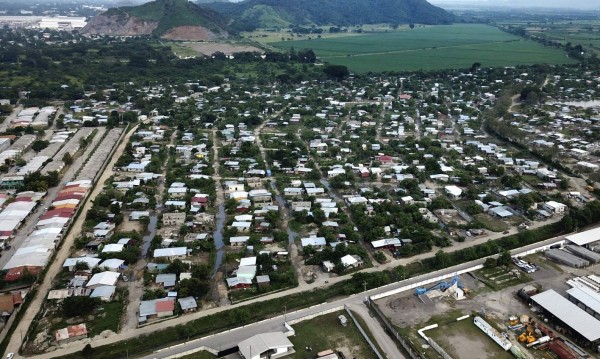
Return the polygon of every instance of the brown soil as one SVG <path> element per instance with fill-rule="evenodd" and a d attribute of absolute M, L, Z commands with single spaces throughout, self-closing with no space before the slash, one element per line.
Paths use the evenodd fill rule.
<path fill-rule="evenodd" d="M 208 41 L 213 40 L 221 36 L 219 36 L 208 29 L 200 26 L 180 26 L 172 29 L 162 36 L 163 39 L 183 41 Z"/>
<path fill-rule="evenodd" d="M 221 52 L 227 55 L 242 52 L 263 52 L 259 48 L 251 46 L 244 45 L 240 45 L 221 43 L 196 43 L 192 44 L 185 44 L 194 50 L 202 54 L 207 55 L 211 55 L 217 52 Z"/>

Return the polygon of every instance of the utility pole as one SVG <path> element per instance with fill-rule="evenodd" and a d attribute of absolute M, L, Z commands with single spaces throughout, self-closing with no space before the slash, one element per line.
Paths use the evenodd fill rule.
<path fill-rule="evenodd" d="M 369 301 L 368 300 L 366 293 L 366 281 L 363 281 L 364 290 L 365 296 L 365 303 Z"/>
<path fill-rule="evenodd" d="M 287 322 L 286 317 L 287 311 L 287 307 L 288 306 L 284 305 L 284 324 Z"/>

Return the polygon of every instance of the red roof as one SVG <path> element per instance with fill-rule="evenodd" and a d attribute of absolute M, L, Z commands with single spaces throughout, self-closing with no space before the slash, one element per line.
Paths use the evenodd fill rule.
<path fill-rule="evenodd" d="M 378 156 L 378 160 L 381 162 L 391 162 L 393 160 L 392 156 L 382 155 L 384 156 Z"/>
<path fill-rule="evenodd" d="M 16 197 L 14 201 L 15 202 L 32 202 L 32 198 L 30 197 L 26 197 L 22 196 L 24 197 Z"/>
<path fill-rule="evenodd" d="M 202 203 L 206 203 L 208 202 L 208 198 L 206 197 L 193 197 L 191 201 L 193 202 Z"/>
<path fill-rule="evenodd" d="M 26 268 L 30 274 L 35 275 L 36 275 L 42 271 L 43 267 L 22 266 L 20 267 L 9 269 L 4 278 L 5 281 L 14 281 L 19 280 L 23 275 Z"/>
<path fill-rule="evenodd" d="M 13 303 L 14 305 L 18 305 L 22 304 L 23 300 L 21 293 L 22 292 L 14 292 L 12 293 L 13 299 Z"/>
<path fill-rule="evenodd" d="M 68 199 L 79 199 L 83 198 L 85 194 L 83 193 L 68 193 L 64 194 L 60 194 L 53 200 L 56 201 L 60 201 Z"/>
<path fill-rule="evenodd" d="M 161 301 L 163 300 L 159 301 L 156 301 L 156 311 L 159 312 L 165 312 L 174 311 L 174 300 L 167 300 Z"/>
<path fill-rule="evenodd" d="M 74 209 L 72 208 L 63 208 L 59 209 L 54 209 L 50 210 L 38 218 L 41 220 L 47 219 L 55 217 L 59 217 L 68 218 L 72 217 L 74 213 Z"/>

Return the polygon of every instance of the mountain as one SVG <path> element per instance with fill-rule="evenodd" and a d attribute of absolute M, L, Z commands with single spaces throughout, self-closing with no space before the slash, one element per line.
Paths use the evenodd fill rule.
<path fill-rule="evenodd" d="M 200 40 L 211 40 L 228 36 L 228 20 L 217 11 L 193 3 L 186 0 L 156 0 L 139 6 L 132 6 L 112 8 L 105 12 L 92 18 L 82 30 L 82 33 L 124 36 L 145 35 L 152 35 L 166 39 L 199 41 Z"/>
<path fill-rule="evenodd" d="M 218 2 L 205 4 L 205 6 L 212 8 L 235 20 L 232 26 L 240 30 L 249 30 L 260 28 L 286 27 L 290 25 L 326 25 L 347 26 L 365 24 L 388 23 L 394 24 L 409 23 L 434 24 L 448 24 L 454 21 L 453 15 L 438 7 L 432 5 L 425 0 L 248 0 L 237 3 L 226 3 Z"/>

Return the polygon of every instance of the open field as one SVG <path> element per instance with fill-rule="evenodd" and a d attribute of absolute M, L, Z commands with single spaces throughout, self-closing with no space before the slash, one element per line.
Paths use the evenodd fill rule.
<path fill-rule="evenodd" d="M 324 315 L 293 325 L 296 334 L 288 339 L 294 344 L 295 353 L 288 358 L 294 358 L 301 359 L 315 356 L 306 351 L 306 346 L 312 349 L 311 353 L 315 353 L 329 349 L 343 352 L 347 358 L 356 358 L 367 359 L 376 357 L 358 330 L 354 325 L 348 314 L 344 311 L 341 311 Z M 348 319 L 348 323 L 345 327 L 340 324 L 338 316 L 343 315 Z"/>
<path fill-rule="evenodd" d="M 525 23 L 521 22 L 502 22 L 501 25 L 510 25 L 514 27 L 521 27 L 530 35 L 539 37 L 546 40 L 558 42 L 563 45 L 570 43 L 574 46 L 578 44 L 596 54 L 600 54 L 600 36 L 597 35 L 600 30 L 600 21 L 585 20 L 580 21 L 532 22 Z"/>
<path fill-rule="evenodd" d="M 478 353 L 477 357 L 483 359 L 509 359 L 514 357 L 510 353 L 506 352 L 490 338 L 477 327 L 474 325 L 472 317 L 458 322 L 452 322 L 448 324 L 440 325 L 440 327 L 426 332 L 426 334 L 435 340 L 447 353 L 456 358 L 466 358 L 473 357 L 473 353 Z"/>
<path fill-rule="evenodd" d="M 378 71 L 398 71 L 431 70 L 447 68 L 469 68 L 475 62 L 479 62 L 485 67 L 522 65 L 540 63 L 559 64 L 572 62 L 563 51 L 545 47 L 535 42 L 506 33 L 494 27 L 485 25 L 453 25 L 424 27 L 406 31 L 395 31 L 373 34 L 355 35 L 343 37 L 273 42 L 269 44 L 282 49 L 301 49 L 312 48 L 320 59 L 327 62 L 348 66 L 351 70 L 359 72 Z"/>

